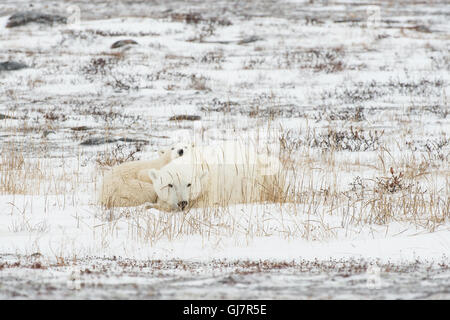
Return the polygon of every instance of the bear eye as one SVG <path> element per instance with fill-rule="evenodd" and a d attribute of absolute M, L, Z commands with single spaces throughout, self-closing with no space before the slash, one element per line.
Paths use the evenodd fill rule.
<path fill-rule="evenodd" d="M 191 187 L 191 183 L 190 183 L 186 185 L 188 186 L 186 187 Z"/>
<path fill-rule="evenodd" d="M 172 147 L 171 150 L 174 150 L 174 147 Z"/>
<path fill-rule="evenodd" d="M 174 186 L 172 184 L 168 184 L 168 187 L 171 188 Z"/>

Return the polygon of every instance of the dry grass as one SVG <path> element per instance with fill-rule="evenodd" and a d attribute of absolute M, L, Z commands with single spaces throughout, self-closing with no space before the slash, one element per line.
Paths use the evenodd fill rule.
<path fill-rule="evenodd" d="M 246 205 L 245 211 L 239 206 L 228 206 L 226 200 L 222 205 L 179 212 L 169 212 L 161 211 L 157 214 L 148 214 L 146 207 L 114 209 L 105 212 L 109 218 L 114 217 L 104 226 L 113 230 L 119 221 L 126 221 L 134 238 L 153 244 L 162 239 L 172 240 L 191 235 L 201 236 L 205 241 L 215 241 L 223 237 L 228 238 L 243 237 L 248 240 L 258 237 L 276 236 L 287 239 L 302 238 L 312 240 L 321 240 L 337 237 L 337 225 L 329 222 L 328 218 L 334 216 L 340 219 L 338 229 L 344 230 L 365 227 L 371 225 L 387 226 L 394 221 L 409 224 L 414 228 L 423 229 L 433 232 L 450 219 L 450 189 L 448 185 L 450 175 L 448 170 L 431 170 L 432 166 L 425 166 L 423 162 L 415 162 L 410 159 L 396 159 L 397 168 L 388 166 L 392 161 L 387 152 L 380 153 L 378 163 L 371 178 L 362 179 L 357 175 L 352 183 L 344 184 L 339 182 L 338 174 L 344 167 L 343 162 L 330 161 L 340 151 L 334 150 L 324 150 L 319 158 L 314 149 L 297 141 L 288 135 L 280 135 L 280 156 L 284 169 L 277 173 L 274 180 L 264 186 L 258 202 L 253 205 Z M 443 189 L 438 186 L 438 179 L 446 179 L 447 187 Z M 357 172 L 364 172 L 366 165 L 359 165 Z M 305 155 L 299 161 L 299 153 Z M 315 174 L 320 167 L 320 175 Z"/>
<path fill-rule="evenodd" d="M 39 159 L 31 159 L 24 156 L 24 152 L 10 145 L 3 145 L 1 150 L 0 167 L 0 194 L 25 195 L 39 195 L 43 196 L 56 195 L 62 195 L 66 204 L 66 196 L 73 196 L 74 192 L 78 187 L 80 183 L 79 178 L 79 173 L 75 170 L 64 168 L 54 168 L 51 160 Z"/>
<path fill-rule="evenodd" d="M 23 181 L 25 174 L 25 162 L 23 157 L 21 153 L 18 153 L 14 150 L 7 150 L 6 148 L 2 148 L 1 156 L 0 169 L 1 174 L 0 177 L 0 189 L 2 193 L 21 194 L 25 192 L 25 187 Z"/>
<path fill-rule="evenodd" d="M 112 147 L 111 149 L 104 152 L 100 152 L 97 154 L 96 163 L 101 167 L 112 167 L 128 161 L 135 161 L 139 160 L 139 156 L 137 154 L 142 151 L 143 145 L 139 143 L 135 143 L 130 149 L 126 148 L 126 144 L 118 144 Z"/>
<path fill-rule="evenodd" d="M 103 237 L 116 232 L 119 223 L 127 222 L 131 238 L 153 244 L 162 239 L 171 240 L 190 235 L 198 235 L 205 239 L 213 240 L 222 237 L 244 237 L 249 240 L 255 237 L 276 236 L 289 239 L 300 238 L 315 240 L 332 238 L 337 236 L 336 225 L 331 225 L 327 218 L 335 216 L 341 218 L 340 229 L 378 225 L 387 225 L 392 222 L 407 222 L 416 227 L 434 231 L 450 219 L 450 173 L 442 157 L 413 158 L 401 154 L 395 159 L 385 146 L 385 140 L 378 136 L 377 146 L 369 150 L 379 159 L 374 161 L 370 177 L 362 178 L 358 175 L 367 171 L 367 164 L 354 162 L 351 167 L 338 157 L 343 152 L 354 153 L 354 149 L 332 147 L 324 148 L 309 142 L 322 140 L 324 144 L 335 145 L 336 135 L 323 135 L 309 128 L 300 131 L 282 130 L 273 135 L 283 167 L 273 178 L 256 187 L 259 193 L 255 204 L 246 205 L 244 212 L 239 206 L 228 206 L 226 201 L 220 206 L 192 209 L 185 212 L 163 212 L 149 214 L 145 207 L 128 208 L 96 209 L 105 222 L 99 225 Z M 5 194 L 58 195 L 61 207 L 71 200 L 74 206 L 74 195 L 84 188 L 80 180 L 80 162 L 76 170 L 60 170 L 52 166 L 53 161 L 33 160 L 25 157 L 22 151 L 10 145 L 3 145 L 0 166 L 0 193 Z M 136 159 L 140 147 L 130 150 L 117 146 L 97 156 L 96 161 L 101 168 Z M 22 223 L 27 217 L 12 225 L 13 230 L 46 230 L 46 224 L 29 225 Z M 370 136 L 350 128 L 346 143 L 357 144 Z M 342 184 L 339 180 L 341 171 L 347 171 L 354 177 L 352 183 Z M 430 152 L 443 154 L 446 144 L 440 144 Z M 442 189 L 442 180 L 447 187 Z"/>

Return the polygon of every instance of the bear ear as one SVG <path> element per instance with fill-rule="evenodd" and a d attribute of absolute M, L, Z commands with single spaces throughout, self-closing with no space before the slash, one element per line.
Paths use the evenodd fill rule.
<path fill-rule="evenodd" d="M 151 169 L 149 170 L 148 171 L 148 175 L 151 181 L 154 182 L 158 179 L 159 175 L 159 170 L 155 169 Z"/>
<path fill-rule="evenodd" d="M 192 142 L 191 147 L 195 147 L 195 143 L 193 143 Z"/>

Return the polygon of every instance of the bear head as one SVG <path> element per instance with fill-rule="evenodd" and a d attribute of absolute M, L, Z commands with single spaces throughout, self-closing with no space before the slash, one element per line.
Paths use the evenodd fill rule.
<path fill-rule="evenodd" d="M 177 158 L 181 157 L 187 153 L 187 152 L 191 151 L 195 144 L 191 143 L 185 143 L 179 142 L 174 144 L 169 147 L 167 147 L 158 151 L 158 154 L 162 157 L 167 158 L 167 160 L 173 160 Z"/>
<path fill-rule="evenodd" d="M 178 161 L 174 161 L 159 170 L 155 169 L 151 169 L 147 172 L 152 183 L 155 191 L 158 197 L 158 201 L 163 202 L 175 211 L 185 210 L 189 208 L 196 199 L 200 197 L 204 189 L 204 182 L 208 172 L 204 170 L 199 169 L 195 166 L 187 164 L 183 164 Z"/>

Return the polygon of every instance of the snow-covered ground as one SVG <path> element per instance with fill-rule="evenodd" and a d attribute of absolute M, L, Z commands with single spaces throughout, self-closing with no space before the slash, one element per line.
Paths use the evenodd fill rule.
<path fill-rule="evenodd" d="M 450 282 L 450 124 L 449 107 L 450 55 L 450 8 L 445 2 L 381 1 L 369 5 L 348 1 L 191 1 L 118 2 L 104 1 L 28 1 L 4 0 L 0 5 L 0 63 L 9 60 L 27 64 L 30 68 L 0 73 L 0 298 L 257 298 L 448 298 Z M 221 208 L 193 209 L 186 213 L 169 213 L 143 207 L 107 210 L 95 204 L 103 172 L 116 162 L 154 158 L 158 149 L 185 138 L 200 144 L 212 144 L 225 139 L 245 139 L 279 152 L 291 182 L 289 190 L 279 193 L 277 203 L 244 204 Z M 68 25 L 32 25 L 4 28 L 12 14 L 31 9 L 70 17 Z M 110 48 L 115 41 L 131 39 L 138 43 L 115 49 Z M 197 115 L 201 121 L 168 120 L 176 115 Z"/>

